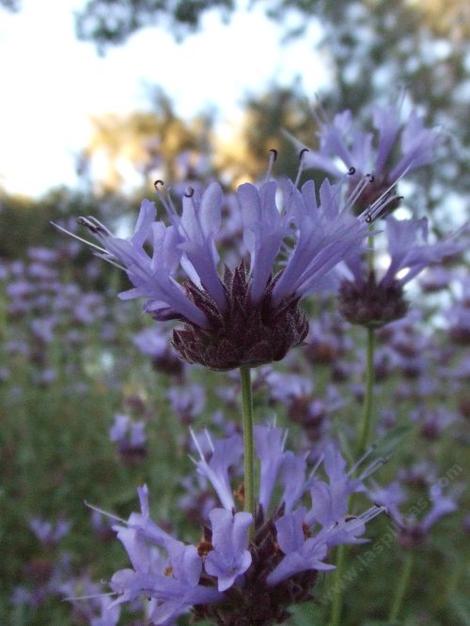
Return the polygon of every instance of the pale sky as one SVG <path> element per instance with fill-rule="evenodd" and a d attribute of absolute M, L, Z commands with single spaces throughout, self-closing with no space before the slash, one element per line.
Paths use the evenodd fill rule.
<path fill-rule="evenodd" d="M 148 28 L 138 33 L 122 46 L 110 49 L 104 58 L 98 55 L 93 44 L 79 42 L 74 35 L 73 10 L 84 4 L 84 0 L 23 0 L 21 13 L 12 15 L 0 9 L 0 186 L 12 193 L 39 195 L 52 186 L 63 184 L 73 186 L 76 182 L 74 157 L 87 142 L 91 131 L 90 116 L 113 112 L 122 113 L 148 108 L 146 85 L 159 85 L 173 98 L 177 112 L 184 117 L 194 115 L 208 104 L 220 109 L 220 131 L 225 132 L 229 122 L 237 120 L 244 94 L 263 91 L 271 81 L 288 86 L 298 74 L 305 92 L 312 97 L 328 83 L 328 64 L 312 50 L 320 35 L 318 27 L 312 26 L 309 36 L 287 46 L 280 46 L 282 29 L 263 16 L 262 10 L 246 11 L 244 2 L 229 24 L 222 24 L 216 13 L 205 16 L 202 32 L 186 37 L 180 45 L 162 28 Z"/>

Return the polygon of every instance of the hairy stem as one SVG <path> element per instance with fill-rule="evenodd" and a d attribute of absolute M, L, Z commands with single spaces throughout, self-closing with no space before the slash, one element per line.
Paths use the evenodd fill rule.
<path fill-rule="evenodd" d="M 360 458 L 364 453 L 369 443 L 372 421 L 372 417 L 374 386 L 375 379 L 374 371 L 375 332 L 372 327 L 367 327 L 367 334 L 366 363 L 365 385 L 365 389 L 362 420 L 360 425 L 356 447 L 356 452 L 357 458 Z M 338 546 L 336 560 L 336 569 L 334 575 L 333 597 L 330 620 L 330 626 L 340 626 L 342 607 L 343 603 L 342 586 L 342 579 L 344 572 L 346 561 L 346 544 Z M 372 226 L 370 226 L 370 233 L 368 239 L 368 247 L 367 262 L 369 274 L 374 272 L 374 240 Z"/>
<path fill-rule="evenodd" d="M 366 368 L 365 381 L 365 390 L 363 406 L 363 415 L 360 427 L 356 452 L 357 458 L 361 457 L 364 453 L 369 443 L 371 429 L 374 389 L 374 362 L 375 340 L 375 330 L 368 326 L 367 332 Z"/>
<path fill-rule="evenodd" d="M 242 413 L 243 429 L 244 451 L 244 510 L 250 512 L 254 518 L 255 512 L 254 481 L 254 448 L 253 425 L 253 403 L 250 368 L 243 365 L 240 369 L 241 378 L 242 400 Z"/>
<path fill-rule="evenodd" d="M 398 618 L 403 602 L 410 577 L 411 572 L 413 565 L 413 554 L 410 550 L 406 555 L 398 581 L 390 611 L 389 618 L 389 622 L 395 622 Z"/>
<path fill-rule="evenodd" d="M 344 573 L 346 550 L 346 546 L 342 544 L 337 547 L 336 564 L 336 570 L 334 571 L 333 594 L 330 621 L 330 626 L 339 626 L 341 621 L 342 601 L 342 578 Z"/>

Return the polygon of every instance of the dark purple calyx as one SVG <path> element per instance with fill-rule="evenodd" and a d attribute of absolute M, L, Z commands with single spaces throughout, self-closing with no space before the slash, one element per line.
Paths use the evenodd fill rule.
<path fill-rule="evenodd" d="M 186 294 L 206 316 L 209 321 L 209 328 L 201 328 L 188 322 L 182 328 L 173 330 L 172 344 L 183 359 L 190 363 L 198 363 L 214 370 L 228 370 L 242 366 L 252 367 L 280 360 L 285 356 L 289 349 L 300 344 L 308 334 L 308 322 L 305 315 L 299 306 L 298 299 L 284 301 L 273 307 L 271 294 L 274 283 L 270 280 L 262 300 L 256 304 L 252 303 L 249 292 L 250 284 L 243 262 L 233 272 L 226 269 L 224 279 L 224 286 L 227 299 L 227 306 L 224 312 L 220 312 L 215 303 L 206 293 L 190 282 L 185 283 Z"/>
<path fill-rule="evenodd" d="M 386 285 L 377 282 L 374 274 L 370 273 L 366 282 L 359 283 L 346 280 L 342 282 L 339 292 L 339 309 L 344 318 L 351 323 L 368 327 L 378 328 L 405 316 L 408 310 L 408 305 L 404 297 L 403 290 L 400 284 L 394 281 Z"/>

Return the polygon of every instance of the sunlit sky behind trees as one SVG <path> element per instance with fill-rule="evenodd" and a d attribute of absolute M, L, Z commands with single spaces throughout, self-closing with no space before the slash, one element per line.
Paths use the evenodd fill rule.
<path fill-rule="evenodd" d="M 203 176 L 218 175 L 228 186 L 259 177 L 265 168 L 269 147 L 279 148 L 278 172 L 291 175 L 296 170 L 296 154 L 280 130 L 285 127 L 310 146 L 315 143 L 315 121 L 311 110 L 320 102 L 329 117 L 344 107 L 366 120 L 371 103 L 395 101 L 404 87 L 406 109 L 416 105 L 425 116 L 427 124 L 441 127 L 444 139 L 437 166 L 420 172 L 420 194 L 414 195 L 413 185 L 404 191 L 414 212 L 434 211 L 436 224 L 449 227 L 461 223 L 470 187 L 468 172 L 470 133 L 470 5 L 464 0 L 347 0 L 255 0 L 195 2 L 184 0 L 66 0 L 50 2 L 0 0 L 0 79 L 2 86 L 0 125 L 0 227 L 4 230 L 14 221 L 19 232 L 35 231 L 31 221 L 41 206 L 41 223 L 54 216 L 53 206 L 75 215 L 77 198 L 100 209 L 101 197 L 148 194 L 155 176 L 181 183 L 180 158 L 202 156 L 196 168 Z"/>
<path fill-rule="evenodd" d="M 187 120 L 207 109 L 216 113 L 219 136 L 229 137 L 233 126 L 238 123 L 246 93 L 261 93 L 272 82 L 290 86 L 297 75 L 309 97 L 328 82 L 327 62 L 313 50 L 319 35 L 318 25 L 313 24 L 308 37 L 283 48 L 280 44 L 283 30 L 280 25 L 266 17 L 260 7 L 248 12 L 242 4 L 228 25 L 215 11 L 204 15 L 199 32 L 188 35 L 180 44 L 165 26 L 149 27 L 135 34 L 122 46 L 109 49 L 100 57 L 93 43 L 80 41 L 75 37 L 73 13 L 84 6 L 83 0 L 65 0 L 49 3 L 25 0 L 18 13 L 0 12 L 0 41 L 2 98 L 0 124 L 1 147 L 0 158 L 0 183 L 7 191 L 36 195 L 57 184 L 76 185 L 75 166 L 77 156 L 92 140 L 92 119 L 108 114 L 124 116 L 137 109 L 150 111 L 152 107 L 151 93 L 155 86 L 160 86 L 173 102 L 175 113 Z M 102 158 L 96 165 L 96 175 L 107 176 Z M 131 181 L 136 182 L 131 170 L 124 170 Z"/>

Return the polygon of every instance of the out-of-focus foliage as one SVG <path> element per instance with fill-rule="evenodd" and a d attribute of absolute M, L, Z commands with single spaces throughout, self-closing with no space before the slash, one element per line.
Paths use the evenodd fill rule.
<path fill-rule="evenodd" d="M 288 129 L 291 133 L 307 142 L 311 138 L 312 120 L 310 105 L 296 88 L 282 88 L 273 86 L 268 92 L 248 98 L 245 103 L 245 113 L 241 124 L 234 136 L 224 143 L 219 144 L 215 157 L 217 169 L 230 174 L 230 178 L 235 183 L 258 178 L 266 168 L 270 149 L 276 149 L 278 153 L 275 170 L 295 178 L 298 165 L 297 153 L 291 142 L 283 135 L 281 129 Z"/>
<path fill-rule="evenodd" d="M 234 0 L 89 0 L 84 9 L 77 14 L 76 28 L 78 36 L 83 39 L 95 41 L 100 48 L 110 44 L 121 44 L 134 32 L 146 26 L 153 25 L 161 25 L 170 26 L 178 36 L 193 31 L 199 26 L 201 14 L 206 11 L 214 8 L 221 9 L 226 17 L 234 8 Z"/>
<path fill-rule="evenodd" d="M 311 105 L 295 84 L 289 88 L 273 86 L 266 93 L 249 95 L 245 101 L 243 116 L 228 137 L 221 139 L 213 131 L 213 119 L 209 116 L 198 116 L 187 121 L 178 117 L 169 98 L 160 91 L 155 93 L 153 110 L 135 112 L 127 116 L 107 115 L 95 119 L 95 132 L 82 155 L 83 171 L 88 173 L 92 187 L 103 193 L 122 191 L 133 175 L 138 187 L 148 187 L 153 178 L 160 178 L 173 184 L 213 173 L 223 179 L 232 188 L 243 181 L 258 179 L 266 169 L 270 149 L 276 149 L 278 153 L 275 170 L 295 178 L 298 167 L 298 156 L 295 148 L 282 132 L 284 128 L 306 143 L 312 143 L 315 124 L 311 111 Z"/>
<path fill-rule="evenodd" d="M 208 152 L 210 142 L 211 118 L 207 115 L 201 115 L 186 122 L 177 116 L 169 98 L 157 89 L 152 98 L 153 110 L 136 112 L 126 116 L 120 116 L 111 114 L 94 119 L 94 133 L 89 144 L 83 151 L 82 159 L 86 169 L 93 169 L 93 162 L 100 160 L 105 169 L 101 174 L 100 183 L 105 191 L 115 190 L 121 187 L 129 173 L 126 169 L 130 166 L 142 176 L 143 183 L 151 172 L 157 171 L 162 178 L 173 181 L 178 179 L 179 162 L 182 153 L 189 155 L 193 153 L 204 154 Z"/>
<path fill-rule="evenodd" d="M 74 191 L 64 188 L 58 188 L 51 191 L 41 198 L 33 199 L 21 196 L 0 193 L 0 258 L 7 259 L 22 258 L 29 247 L 39 244 L 54 247 L 57 243 L 57 233 L 50 222 L 70 218 L 74 219 L 79 215 L 101 215 L 105 213 L 108 219 L 114 220 L 117 216 L 121 217 L 125 207 L 129 205 L 128 200 L 125 205 L 123 199 L 118 196 L 107 195 L 95 196 L 84 192 Z"/>

